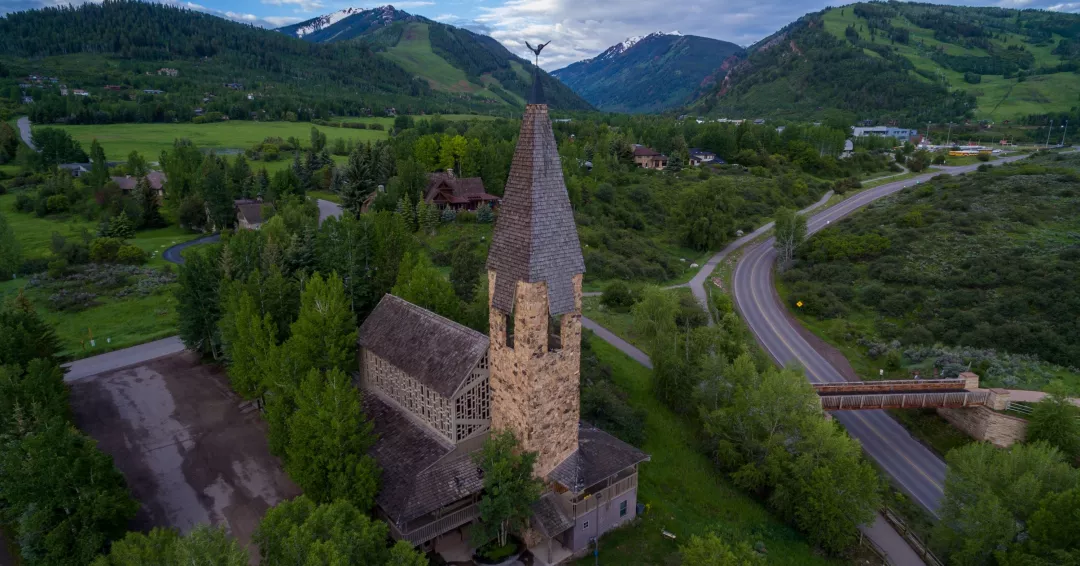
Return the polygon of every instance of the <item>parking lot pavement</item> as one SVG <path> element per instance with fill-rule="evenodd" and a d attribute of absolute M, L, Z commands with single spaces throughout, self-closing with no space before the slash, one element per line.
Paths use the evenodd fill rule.
<path fill-rule="evenodd" d="M 113 456 L 135 498 L 142 504 L 134 527 L 145 530 L 157 526 L 175 527 L 185 532 L 200 523 L 224 524 L 242 544 L 248 545 L 259 520 L 270 506 L 299 494 L 301 490 L 286 477 L 279 460 L 268 452 L 266 428 L 257 411 L 240 409 L 240 399 L 231 392 L 222 369 L 199 363 L 197 355 L 183 351 L 125 368 L 85 378 L 71 384 L 74 419 L 79 428 L 96 439 L 101 449 Z"/>

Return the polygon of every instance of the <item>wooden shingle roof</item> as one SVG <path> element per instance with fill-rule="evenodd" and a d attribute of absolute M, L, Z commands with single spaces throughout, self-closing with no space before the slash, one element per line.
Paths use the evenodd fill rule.
<path fill-rule="evenodd" d="M 580 422 L 578 434 L 579 440 L 577 449 L 548 474 L 548 480 L 557 482 L 575 493 L 579 493 L 591 486 L 631 466 L 649 460 L 649 456 L 639 449 L 588 423 Z"/>
<path fill-rule="evenodd" d="M 449 399 L 469 376 L 473 368 L 488 351 L 489 340 L 487 336 L 392 295 L 387 294 L 359 328 L 358 344 L 398 368 L 444 397 Z"/>
<path fill-rule="evenodd" d="M 586 271 L 547 107 L 543 104 L 528 104 L 526 110 L 490 248 L 487 267 L 496 272 L 495 287 L 492 291 L 492 306 L 506 315 L 512 313 L 517 282 L 547 282 L 550 314 L 554 316 L 570 312 L 574 310 L 573 277 Z"/>

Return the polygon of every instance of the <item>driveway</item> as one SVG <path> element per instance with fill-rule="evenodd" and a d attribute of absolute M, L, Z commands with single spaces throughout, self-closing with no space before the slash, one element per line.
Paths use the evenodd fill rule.
<path fill-rule="evenodd" d="M 266 427 L 255 410 L 232 393 L 222 369 L 201 364 L 196 354 L 186 351 L 147 361 L 130 367 L 83 378 L 71 384 L 72 405 L 76 426 L 97 440 L 99 447 L 113 457 L 135 498 L 142 503 L 133 528 L 174 527 L 186 532 L 201 522 L 223 525 L 244 545 L 248 545 L 260 519 L 271 506 L 302 492 L 284 473 L 281 462 L 267 451 Z"/>
<path fill-rule="evenodd" d="M 31 128 L 31 124 L 28 118 L 24 116 L 19 118 L 17 121 L 17 126 L 23 141 L 32 151 L 38 151 L 32 140 Z"/>
<path fill-rule="evenodd" d="M 320 224 L 328 218 L 331 217 L 339 217 L 342 213 L 342 207 L 339 205 L 330 201 L 320 199 L 316 199 L 319 209 L 319 220 Z"/>

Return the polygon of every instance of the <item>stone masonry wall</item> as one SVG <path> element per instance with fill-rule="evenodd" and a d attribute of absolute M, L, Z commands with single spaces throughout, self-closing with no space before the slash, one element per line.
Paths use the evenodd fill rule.
<path fill-rule="evenodd" d="M 575 309 L 562 317 L 560 331 L 562 347 L 556 351 L 548 351 L 548 293 L 545 283 L 518 283 L 515 295 L 513 334 L 514 344 L 507 346 L 507 327 L 505 315 L 496 309 L 490 308 L 492 430 L 508 428 L 513 431 L 524 449 L 539 453 L 535 471 L 538 477 L 544 477 L 576 449 L 578 442 L 581 316 L 581 275 L 576 275 L 573 282 Z M 489 288 L 494 288 L 496 273 L 489 270 Z"/>
<path fill-rule="evenodd" d="M 1023 419 L 1006 415 L 996 412 L 988 407 L 980 406 L 974 408 L 952 409 L 937 409 L 938 414 L 944 418 L 954 426 L 963 431 L 977 440 L 986 441 L 1003 448 L 1024 440 L 1026 436 L 1027 421 Z"/>

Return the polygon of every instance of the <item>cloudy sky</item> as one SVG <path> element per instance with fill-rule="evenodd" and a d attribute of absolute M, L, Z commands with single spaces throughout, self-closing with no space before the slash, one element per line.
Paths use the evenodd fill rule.
<path fill-rule="evenodd" d="M 404 0 L 393 5 L 405 11 L 491 35 L 519 55 L 528 55 L 523 41 L 552 41 L 541 60 L 541 66 L 551 71 L 578 60 L 595 56 L 608 47 L 629 37 L 659 31 L 707 36 L 749 46 L 805 13 L 820 10 L 829 4 L 824 0 L 683 0 L 669 3 L 653 0 Z M 278 27 L 349 7 L 371 8 L 385 3 L 344 2 L 335 0 L 166 0 L 173 3 L 266 27 Z M 1080 12 L 1080 0 L 937 0 L 945 3 L 1043 9 Z M 73 0 L 0 0 L 0 14 L 45 5 L 66 4 Z"/>

